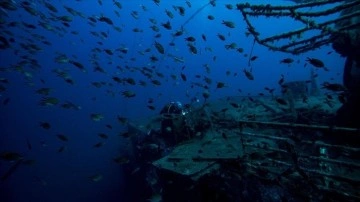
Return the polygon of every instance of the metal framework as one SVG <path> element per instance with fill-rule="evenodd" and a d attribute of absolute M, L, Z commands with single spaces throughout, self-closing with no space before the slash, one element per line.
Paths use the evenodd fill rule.
<path fill-rule="evenodd" d="M 237 4 L 237 9 L 241 12 L 248 27 L 249 34 L 253 35 L 256 42 L 267 47 L 271 50 L 285 52 L 293 54 L 298 54 L 313 50 L 327 44 L 331 43 L 334 35 L 337 34 L 360 28 L 360 22 L 350 20 L 356 17 L 360 17 L 360 11 L 359 9 L 352 12 L 346 12 L 349 10 L 360 5 L 360 1 L 356 0 L 323 0 L 321 1 L 317 1 L 289 6 L 273 6 L 269 4 L 265 5 L 250 5 L 249 3 L 241 4 Z M 272 17 L 276 18 L 283 17 L 290 17 L 300 22 L 305 26 L 299 29 L 287 32 L 265 38 L 261 38 L 259 33 L 252 24 L 248 17 L 260 17 L 258 16 Z M 332 8 L 322 11 L 317 12 L 313 11 L 305 12 L 299 10 L 306 8 L 310 8 L 322 6 L 326 6 L 328 5 L 333 6 Z M 318 23 L 312 18 L 328 16 L 334 14 L 339 14 L 338 18 L 326 21 L 321 23 Z M 306 38 L 303 38 L 303 34 L 312 30 L 316 30 L 320 31 L 320 34 Z M 289 44 L 282 45 L 278 45 L 275 43 L 281 40 L 290 40 Z"/>

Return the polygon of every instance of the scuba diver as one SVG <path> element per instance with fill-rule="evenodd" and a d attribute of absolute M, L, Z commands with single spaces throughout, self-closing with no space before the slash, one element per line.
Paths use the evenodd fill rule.
<path fill-rule="evenodd" d="M 189 126 L 190 122 L 189 117 L 187 116 L 190 111 L 190 105 L 187 104 L 183 106 L 180 102 L 170 102 L 162 108 L 160 112 L 161 118 L 161 133 L 162 137 L 166 140 L 169 145 L 174 145 L 185 140 L 189 140 L 193 136 L 193 132 Z"/>
<path fill-rule="evenodd" d="M 164 106 L 160 112 L 160 118 L 155 120 L 160 124 L 158 129 L 151 128 L 146 134 L 140 135 L 132 140 L 133 149 L 136 156 L 137 161 L 142 162 L 148 162 L 156 160 L 166 155 L 171 151 L 174 146 L 183 141 L 188 140 L 192 138 L 194 133 L 192 127 L 189 126 L 191 122 L 189 117 L 190 107 L 189 105 L 183 105 L 179 102 L 170 102 Z"/>
<path fill-rule="evenodd" d="M 360 28 L 358 27 L 342 32 L 333 36 L 334 41 L 333 41 L 332 45 L 335 51 L 342 56 L 347 58 L 344 66 L 343 83 L 347 90 L 345 91 L 346 98 L 343 102 L 342 107 L 338 110 L 336 120 L 336 124 L 342 126 L 359 128 L 360 126 L 360 70 Z M 356 23 L 360 23 L 360 17 L 355 17 L 343 22 L 338 24 L 339 27 L 349 24 Z M 340 15 L 346 15 L 350 13 L 355 12 L 360 8 L 359 6 L 356 6 L 343 11 Z"/>
<path fill-rule="evenodd" d="M 189 113 L 191 112 L 189 104 L 183 105 L 178 101 L 176 102 L 171 102 L 165 105 L 159 113 L 160 118 L 155 120 L 159 122 L 159 129 L 151 129 L 146 133 L 142 133 L 133 137 L 131 141 L 131 147 L 129 150 L 131 158 L 130 163 L 125 166 L 125 181 L 127 185 L 125 189 L 126 196 L 124 197 L 129 201 L 145 201 L 155 195 L 160 193 L 161 191 L 160 181 L 155 168 L 151 163 L 169 154 L 176 145 L 181 142 L 190 139 L 194 133 L 192 129 Z"/>

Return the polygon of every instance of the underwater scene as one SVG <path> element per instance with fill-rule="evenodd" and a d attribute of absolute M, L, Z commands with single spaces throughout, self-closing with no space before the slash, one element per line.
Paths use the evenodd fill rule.
<path fill-rule="evenodd" d="M 76 202 L 80 201 L 169 202 L 302 201 L 360 201 L 360 0 L 237 0 L 0 0 L 0 202 Z"/>

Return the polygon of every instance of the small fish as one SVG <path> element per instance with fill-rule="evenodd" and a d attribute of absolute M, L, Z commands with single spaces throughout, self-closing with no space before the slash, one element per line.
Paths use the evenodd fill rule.
<path fill-rule="evenodd" d="M 43 2 L 47 8 L 48 9 L 53 12 L 55 13 L 59 11 L 55 8 L 57 7 L 55 7 L 51 4 L 45 1 Z"/>
<path fill-rule="evenodd" d="M 122 81 L 122 79 L 116 76 L 114 76 L 113 78 L 112 76 L 112 80 L 113 80 L 118 83 L 121 83 Z"/>
<path fill-rule="evenodd" d="M 244 49 L 242 48 L 237 48 L 236 51 L 240 52 L 238 53 L 243 53 L 244 51 Z"/>
<path fill-rule="evenodd" d="M 172 19 L 173 17 L 174 19 L 174 16 L 172 12 L 166 9 L 165 8 L 165 12 L 168 17 Z"/>
<path fill-rule="evenodd" d="M 191 37 L 186 37 L 185 40 L 189 42 L 195 42 L 196 40 L 194 37 L 190 36 Z"/>
<path fill-rule="evenodd" d="M 217 35 L 220 40 L 225 41 L 226 39 L 224 35 L 218 33 Z"/>
<path fill-rule="evenodd" d="M 0 78 L 0 82 L 6 84 L 10 83 L 9 82 L 8 79 L 4 78 Z"/>
<path fill-rule="evenodd" d="M 259 57 L 257 56 L 252 56 L 250 59 L 250 61 L 254 61 Z"/>
<path fill-rule="evenodd" d="M 137 148 L 142 150 L 143 149 L 147 150 L 148 151 L 152 151 L 150 150 L 156 151 L 160 149 L 160 146 L 158 144 L 152 143 L 147 143 L 145 144 L 140 146 L 139 144 L 137 147 Z"/>
<path fill-rule="evenodd" d="M 104 116 L 102 114 L 96 113 L 92 113 L 91 115 L 90 113 L 90 118 L 94 121 L 100 121 L 104 119 Z"/>
<path fill-rule="evenodd" d="M 39 125 L 43 128 L 47 130 L 51 128 L 51 127 L 50 123 L 46 122 L 40 122 Z"/>
<path fill-rule="evenodd" d="M 221 88 L 225 87 L 225 83 L 221 82 L 218 82 L 216 88 Z"/>
<path fill-rule="evenodd" d="M 235 28 L 235 23 L 231 21 L 227 21 L 223 20 L 222 24 L 223 24 L 228 27 L 231 28 Z"/>
<path fill-rule="evenodd" d="M 157 20 L 153 18 L 149 18 L 149 21 L 153 24 L 157 24 Z"/>
<path fill-rule="evenodd" d="M 157 86 L 161 85 L 161 82 L 160 81 L 155 79 L 156 80 L 151 80 L 151 84 L 152 83 Z"/>
<path fill-rule="evenodd" d="M 148 8 L 144 5 L 141 4 L 140 7 L 141 7 L 143 11 L 148 11 Z"/>
<path fill-rule="evenodd" d="M 208 99 L 210 96 L 210 92 L 208 90 L 204 90 L 204 92 L 202 94 L 204 98 L 204 99 Z"/>
<path fill-rule="evenodd" d="M 62 141 L 67 142 L 68 140 L 68 139 L 65 135 L 61 134 L 57 134 L 58 139 L 60 139 Z"/>
<path fill-rule="evenodd" d="M 16 152 L 3 152 L 1 153 L 0 154 L 0 159 L 3 160 L 12 162 L 13 161 L 17 161 L 23 159 L 23 156 L 20 154 Z"/>
<path fill-rule="evenodd" d="M 341 84 L 333 83 L 325 82 L 322 84 L 322 88 L 325 89 L 336 92 L 346 91 L 347 89 Z"/>
<path fill-rule="evenodd" d="M 281 93 L 284 94 L 288 92 L 288 86 L 286 85 L 281 85 Z"/>
<path fill-rule="evenodd" d="M 239 108 L 240 107 L 239 104 L 231 102 L 230 101 L 230 105 L 235 108 Z"/>
<path fill-rule="evenodd" d="M 311 75 L 311 78 L 317 78 L 318 76 L 318 74 L 314 73 L 316 74 Z"/>
<path fill-rule="evenodd" d="M 158 7 L 160 3 L 160 0 L 153 0 L 154 4 L 155 3 Z"/>
<path fill-rule="evenodd" d="M 107 53 L 109 55 L 113 55 L 113 51 L 109 49 L 104 49 L 105 53 Z"/>
<path fill-rule="evenodd" d="M 204 41 L 206 41 L 207 40 L 206 35 L 202 34 L 201 36 Z"/>
<path fill-rule="evenodd" d="M 207 18 L 210 20 L 214 20 L 216 18 L 214 16 L 210 15 L 209 14 Z"/>
<path fill-rule="evenodd" d="M 125 82 L 131 85 L 135 85 L 136 83 L 136 81 L 132 78 L 127 78 L 123 79 Z"/>
<path fill-rule="evenodd" d="M 284 76 L 285 75 L 281 74 L 281 77 L 278 82 L 279 85 L 282 86 L 285 80 L 284 81 Z"/>
<path fill-rule="evenodd" d="M 58 150 L 59 153 L 61 153 L 65 151 L 66 150 L 66 146 L 61 146 Z"/>
<path fill-rule="evenodd" d="M 190 43 L 188 43 L 188 45 L 189 49 L 192 54 L 197 54 L 197 48 L 193 45 Z"/>
<path fill-rule="evenodd" d="M 103 133 L 99 133 L 98 136 L 103 139 L 108 139 L 108 135 L 107 135 Z"/>
<path fill-rule="evenodd" d="M 94 145 L 93 146 L 93 147 L 98 148 L 102 147 L 105 143 L 103 142 L 99 142 Z"/>
<path fill-rule="evenodd" d="M 130 174 L 131 175 L 133 175 L 140 171 L 141 167 L 136 167 L 135 170 L 134 168 Z"/>
<path fill-rule="evenodd" d="M 132 10 L 131 15 L 134 19 L 138 19 L 139 17 L 139 15 L 137 11 L 133 11 Z"/>
<path fill-rule="evenodd" d="M 151 29 L 156 32 L 159 32 L 161 30 L 155 25 L 153 25 L 149 27 L 151 28 Z"/>
<path fill-rule="evenodd" d="M 114 158 L 113 157 L 113 161 L 116 163 L 121 164 L 126 164 L 130 162 L 129 158 L 122 156 L 118 156 Z"/>
<path fill-rule="evenodd" d="M 72 22 L 72 20 L 73 20 L 71 16 L 62 16 L 58 17 L 58 19 L 64 22 Z"/>
<path fill-rule="evenodd" d="M 115 5 L 120 9 L 122 9 L 122 4 L 119 2 L 115 0 L 113 0 L 114 5 Z"/>
<path fill-rule="evenodd" d="M 237 44 L 233 42 L 234 43 L 232 43 L 225 45 L 225 47 L 227 50 L 232 49 L 236 49 L 237 45 Z"/>
<path fill-rule="evenodd" d="M 233 9 L 233 5 L 231 4 L 225 4 L 225 7 L 230 10 Z"/>
<path fill-rule="evenodd" d="M 117 118 L 118 121 L 122 124 L 126 124 L 128 122 L 127 118 L 123 117 L 122 117 L 118 115 Z"/>
<path fill-rule="evenodd" d="M 171 55 L 168 55 L 173 58 L 175 62 L 177 62 L 184 63 L 185 61 L 183 57 L 179 57 Z"/>
<path fill-rule="evenodd" d="M 18 166 L 22 164 L 23 161 L 22 157 L 21 159 L 17 160 L 15 164 L 10 167 L 9 170 L 6 171 L 5 174 L 2 175 L 0 179 L 2 180 L 0 181 L 5 181 L 11 174 L 17 170 Z"/>
<path fill-rule="evenodd" d="M 0 49 L 6 49 L 11 47 L 10 43 L 9 42 L 5 37 L 1 36 L 0 37 Z"/>
<path fill-rule="evenodd" d="M 124 133 L 121 133 L 118 135 L 124 138 L 127 138 L 131 136 L 132 135 L 128 132 L 122 132 Z"/>
<path fill-rule="evenodd" d="M 131 31 L 136 32 L 143 32 L 143 30 L 139 28 L 135 28 Z"/>
<path fill-rule="evenodd" d="M 315 67 L 319 68 L 323 68 L 325 67 L 324 63 L 320 60 L 315 58 L 310 58 L 308 56 L 306 61 L 308 62 Z"/>
<path fill-rule="evenodd" d="M 330 100 L 334 99 L 333 98 L 332 95 L 328 94 L 326 94 L 326 98 Z"/>
<path fill-rule="evenodd" d="M 0 85 L 0 92 L 2 92 L 6 91 L 6 88 L 4 86 Z"/>
<path fill-rule="evenodd" d="M 291 58 L 284 58 L 286 59 L 282 59 L 280 62 L 280 63 L 289 64 L 293 63 L 295 61 Z"/>
<path fill-rule="evenodd" d="M 229 110 L 228 108 L 225 108 L 221 109 L 221 112 L 224 113 Z"/>
<path fill-rule="evenodd" d="M 110 25 L 113 25 L 113 21 L 109 18 L 103 16 L 98 19 L 100 22 L 104 22 Z"/>
<path fill-rule="evenodd" d="M 42 140 L 41 139 L 40 144 L 42 147 L 47 147 L 48 146 L 44 140 Z"/>
<path fill-rule="evenodd" d="M 27 144 L 28 150 L 32 150 L 32 146 L 29 140 L 27 139 L 26 138 L 26 142 Z"/>
<path fill-rule="evenodd" d="M 173 6 L 174 9 L 179 12 L 180 15 L 183 16 L 185 15 L 185 8 L 181 6 Z"/>
<path fill-rule="evenodd" d="M 10 102 L 10 98 L 6 98 L 3 102 L 4 107 L 5 106 Z"/>
<path fill-rule="evenodd" d="M 103 175 L 99 174 L 95 174 L 95 175 L 89 177 L 89 179 L 93 182 L 98 182 L 102 180 L 103 179 Z"/>
<path fill-rule="evenodd" d="M 60 106 L 65 109 L 69 109 L 80 110 L 81 108 L 81 106 L 76 105 L 73 103 L 69 101 L 67 101 Z"/>
<path fill-rule="evenodd" d="M 172 29 L 172 27 L 170 23 L 170 21 L 165 22 L 167 23 L 163 23 L 161 24 L 165 29 L 170 30 Z"/>
<path fill-rule="evenodd" d="M 159 59 L 155 56 L 151 56 L 150 58 L 151 62 L 157 62 Z"/>
<path fill-rule="evenodd" d="M 164 54 L 165 52 L 165 51 L 162 45 L 159 43 L 155 41 L 155 47 L 159 53 Z"/>
<path fill-rule="evenodd" d="M 80 63 L 79 62 L 70 60 L 70 61 L 68 62 L 72 64 L 83 72 L 86 72 L 86 70 L 84 66 L 85 65 L 83 65 Z"/>
<path fill-rule="evenodd" d="M 251 71 L 249 70 L 244 69 L 243 71 L 246 77 L 250 80 L 254 80 L 254 77 Z"/>
<path fill-rule="evenodd" d="M 136 95 L 134 92 L 130 91 L 123 91 L 122 94 L 124 97 L 129 98 L 135 97 Z"/>
<path fill-rule="evenodd" d="M 327 99 L 325 99 L 324 102 L 326 104 L 331 108 L 335 107 L 334 106 L 333 102 L 331 100 Z"/>
<path fill-rule="evenodd" d="M 278 97 L 274 100 L 277 100 L 275 101 L 281 105 L 286 105 L 289 103 L 285 102 L 287 101 L 282 98 Z"/>
<path fill-rule="evenodd" d="M 53 97 L 43 97 L 41 101 L 39 103 L 40 106 L 53 106 L 58 104 L 59 102 L 59 100 L 57 98 Z"/>
<path fill-rule="evenodd" d="M 181 73 L 181 77 L 183 81 L 187 81 L 187 78 L 185 74 Z"/>

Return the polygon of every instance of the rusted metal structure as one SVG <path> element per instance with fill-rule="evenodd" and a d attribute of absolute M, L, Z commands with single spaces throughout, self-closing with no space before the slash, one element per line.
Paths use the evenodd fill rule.
<path fill-rule="evenodd" d="M 285 52 L 293 54 L 298 54 L 313 50 L 325 45 L 331 44 L 335 37 L 339 34 L 360 29 L 360 9 L 353 9 L 355 8 L 359 8 L 360 2 L 356 0 L 323 0 L 321 1 L 311 1 L 307 3 L 299 4 L 288 6 L 273 6 L 269 4 L 265 5 L 250 5 L 249 3 L 241 4 L 237 4 L 237 8 L 241 13 L 248 27 L 248 32 L 255 38 L 256 42 L 267 47 L 271 50 Z M 289 17 L 298 22 L 302 23 L 303 27 L 296 30 L 292 30 L 288 32 L 262 38 L 256 27 L 252 24 L 251 17 L 261 17 L 263 16 L 269 18 L 276 18 Z M 336 17 L 328 19 L 322 22 L 317 22 L 317 18 L 318 18 L 336 15 Z M 311 34 L 308 38 L 303 37 L 304 34 L 313 31 L 317 31 L 317 34 Z M 321 8 L 323 7 L 327 8 L 322 10 L 315 10 L 315 8 Z"/>
<path fill-rule="evenodd" d="M 204 199 L 195 194 L 203 189 L 202 182 L 215 179 L 220 182 L 213 187 L 213 192 L 223 196 L 228 200 L 238 200 L 234 194 L 242 191 L 239 187 L 229 186 L 235 182 L 241 183 L 250 178 L 279 189 L 286 190 L 290 198 L 319 200 L 331 198 L 335 200 L 359 200 L 360 176 L 360 148 L 357 141 L 360 134 L 359 128 L 336 127 L 330 124 L 334 111 L 341 105 L 335 101 L 331 106 L 323 106 L 323 96 L 309 97 L 308 104 L 302 103 L 301 99 L 295 98 L 292 110 L 290 105 L 284 106 L 280 105 L 270 97 L 242 98 L 236 97 L 213 102 L 192 110 L 186 116 L 193 125 L 204 124 L 208 126 L 197 131 L 195 136 L 188 140 L 180 142 L 172 147 L 171 152 L 153 160 L 152 164 L 157 170 L 157 181 L 162 182 L 162 196 L 167 202 L 172 197 L 182 197 L 182 195 L 198 200 Z M 149 129 L 156 129 L 160 126 L 161 116 L 149 121 L 131 125 L 134 137 L 138 138 L 139 134 L 147 134 Z M 238 103 L 238 107 L 231 107 L 230 103 Z"/>

